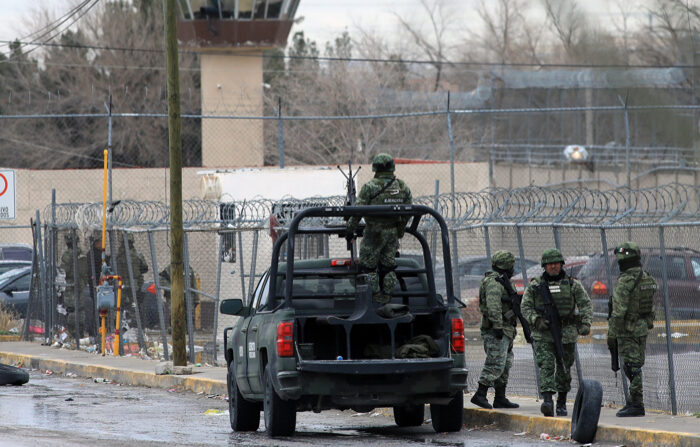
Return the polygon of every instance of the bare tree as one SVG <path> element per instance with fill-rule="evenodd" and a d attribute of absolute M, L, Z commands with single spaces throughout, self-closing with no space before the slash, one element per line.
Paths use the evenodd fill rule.
<path fill-rule="evenodd" d="M 423 56 L 427 58 L 436 71 L 435 80 L 433 90 L 438 91 L 444 66 L 448 59 L 449 46 L 447 42 L 455 16 L 445 4 L 445 0 L 420 0 L 419 2 L 425 16 L 420 18 L 427 19 L 429 31 L 427 32 L 419 25 L 414 22 L 415 18 L 409 19 L 396 14 L 397 19 L 402 27 L 409 35 L 416 46 L 416 50 Z"/>

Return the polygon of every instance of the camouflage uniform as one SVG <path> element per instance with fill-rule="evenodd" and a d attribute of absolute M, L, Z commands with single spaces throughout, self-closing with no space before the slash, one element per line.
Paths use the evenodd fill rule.
<path fill-rule="evenodd" d="M 635 243 L 625 242 L 614 250 L 620 266 L 621 273 L 613 291 L 611 316 L 609 321 L 608 340 L 610 344 L 617 342 L 619 353 L 623 361 L 623 370 L 630 382 L 629 386 L 630 400 L 616 416 L 644 416 L 642 372 L 642 368 L 645 362 L 645 350 L 648 331 L 653 327 L 654 318 L 653 303 L 653 296 L 657 289 L 656 281 L 647 273 L 641 269 L 639 248 Z"/>
<path fill-rule="evenodd" d="M 122 308 L 129 312 L 124 316 L 127 322 L 134 315 L 133 310 L 134 305 L 126 254 L 126 248 L 123 242 L 123 238 L 120 238 L 117 256 L 117 270 L 122 278 L 123 287 L 122 292 Z M 143 255 L 138 252 L 134 247 L 133 235 L 128 234 L 129 250 L 132 272 L 135 284 L 134 288 L 138 303 L 141 307 L 143 302 L 143 297 L 141 291 L 144 281 L 144 274 L 149 271 L 148 265 Z"/>
<path fill-rule="evenodd" d="M 516 316 L 513 310 L 510 296 L 501 281 L 510 281 L 513 272 L 514 256 L 509 252 L 500 250 L 495 252 L 491 259 L 493 271 L 487 271 L 479 289 L 479 308 L 482 314 L 481 334 L 486 355 L 486 359 L 478 382 L 480 386 L 471 401 L 482 408 L 492 408 L 486 399 L 486 393 L 489 387 L 494 387 L 496 391 L 493 407 L 500 408 L 515 408 L 519 406 L 505 399 L 505 390 L 513 360 L 513 340 L 516 334 Z"/>
<path fill-rule="evenodd" d="M 73 337 L 82 337 L 83 330 L 93 326 L 88 322 L 91 317 L 91 300 L 86 296 L 85 289 L 89 284 L 89 275 L 87 271 L 88 265 L 85 254 L 84 256 L 80 247 L 76 246 L 77 262 L 78 269 L 77 274 L 77 284 L 75 281 L 75 274 L 73 256 L 73 240 L 71 234 L 65 235 L 66 251 L 62 254 L 60 265 L 65 273 L 66 288 L 63 295 L 63 305 L 67 312 L 65 319 L 66 326 Z M 75 326 L 75 318 L 76 307 L 77 307 L 79 323 L 82 327 L 80 333 L 76 333 Z M 75 242 L 77 245 L 78 241 L 77 236 Z"/>
<path fill-rule="evenodd" d="M 532 337 L 535 342 L 535 353 L 537 365 L 540 369 L 540 386 L 544 399 L 541 410 L 546 416 L 552 416 L 553 410 L 546 407 L 552 406 L 551 397 L 553 393 L 558 392 L 557 407 L 557 415 L 566 415 L 566 394 L 571 390 L 571 367 L 574 361 L 575 344 L 579 335 L 589 335 L 592 318 L 592 305 L 590 299 L 580 282 L 576 279 L 568 276 L 562 267 L 561 273 L 555 278 L 550 277 L 546 272 L 531 281 L 526 288 L 522 302 L 522 313 L 532 328 Z M 563 365 L 556 361 L 554 340 L 543 312 L 544 305 L 539 288 L 545 285 L 549 287 L 553 302 L 560 316 L 561 338 L 563 346 Z M 564 265 L 564 258 L 558 249 L 547 249 L 542 256 L 541 266 L 558 262 Z"/>
<path fill-rule="evenodd" d="M 365 217 L 366 224 L 360 248 L 359 261 L 361 268 L 369 274 L 370 282 L 375 302 L 386 303 L 390 300 L 390 295 L 397 281 L 394 270 L 396 266 L 395 255 L 398 248 L 398 239 L 403 236 L 409 217 Z M 394 162 L 391 156 L 387 154 L 378 154 L 373 161 L 372 169 L 375 173 L 374 178 L 365 184 L 361 190 L 355 205 L 389 205 L 412 204 L 411 191 L 403 181 L 395 177 L 393 173 L 395 169 Z M 360 217 L 355 216 L 348 219 L 347 230 L 348 237 L 353 237 L 355 230 L 359 223 Z"/>

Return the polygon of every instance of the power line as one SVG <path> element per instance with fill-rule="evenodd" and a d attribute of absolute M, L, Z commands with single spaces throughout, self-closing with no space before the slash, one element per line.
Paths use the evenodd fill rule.
<path fill-rule="evenodd" d="M 620 68 L 624 69 L 637 68 L 684 68 L 688 69 L 699 68 L 693 64 L 675 64 L 659 65 L 637 64 L 593 64 L 571 63 L 510 63 L 475 61 L 435 61 L 415 59 L 358 58 L 348 57 L 314 56 L 300 56 L 264 53 L 260 54 L 246 54 L 237 54 L 238 57 L 295 60 L 307 60 L 327 62 L 356 62 L 401 64 L 434 65 L 476 67 L 504 67 L 527 68 Z M 43 42 L 39 43 L 17 41 L 21 44 L 54 47 L 115 51 L 165 54 L 163 49 L 136 48 L 108 46 Z M 200 54 L 196 51 L 180 49 L 179 54 Z M 0 43 L 9 43 L 15 41 L 0 40 Z"/>
<path fill-rule="evenodd" d="M 69 28 L 79 20 L 91 9 L 97 4 L 99 0 L 87 0 L 77 9 L 65 19 L 60 24 L 64 23 L 71 17 L 80 12 L 80 15 L 73 20 L 64 30 L 60 30 L 56 33 L 48 38 L 43 42 L 29 42 L 23 44 L 31 45 L 35 45 L 34 47 L 23 53 L 24 56 L 34 51 L 40 47 L 46 44 L 51 40 Z M 57 25 L 39 37 L 42 38 L 55 29 L 61 25 Z M 85 9 L 80 11 L 90 1 L 93 3 Z M 13 59 L 11 57 L 4 61 L 0 61 L 0 63 L 5 63 Z M 23 42 L 18 42 L 21 44 Z"/>

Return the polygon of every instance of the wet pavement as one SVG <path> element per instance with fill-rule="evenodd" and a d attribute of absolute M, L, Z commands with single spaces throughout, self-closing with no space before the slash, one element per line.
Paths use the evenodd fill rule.
<path fill-rule="evenodd" d="M 30 372 L 30 382 L 22 387 L 0 387 L 0 446 L 30 446 L 35 447 L 72 445 L 139 446 L 187 445 L 194 446 L 233 445 L 254 446 L 349 446 L 370 445 L 393 446 L 427 445 L 444 446 L 511 446 L 522 447 L 549 444 L 532 436 L 497 430 L 491 427 L 448 434 L 436 434 L 429 423 L 413 428 L 397 428 L 388 409 L 360 414 L 350 411 L 327 411 L 317 414 L 308 412 L 298 413 L 296 434 L 292 437 L 271 439 L 263 432 L 264 422 L 261 417 L 261 430 L 251 433 L 232 433 L 229 422 L 228 403 L 225 396 L 200 394 L 174 389 L 166 390 L 142 387 L 135 387 L 75 377 L 67 377 L 35 370 Z M 572 445 L 565 440 L 557 445 Z M 596 445 L 613 446 L 609 443 Z"/>

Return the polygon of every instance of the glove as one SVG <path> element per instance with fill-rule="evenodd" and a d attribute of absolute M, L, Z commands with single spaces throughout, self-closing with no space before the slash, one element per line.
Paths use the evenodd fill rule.
<path fill-rule="evenodd" d="M 582 325 L 578 326 L 578 334 L 584 336 L 586 336 L 590 334 L 590 325 L 586 324 L 580 324 Z"/>
<path fill-rule="evenodd" d="M 615 338 L 608 337 L 607 340 L 608 349 L 613 352 L 616 348 L 617 350 L 617 339 Z"/>
<path fill-rule="evenodd" d="M 492 333 L 494 336 L 496 338 L 500 340 L 503 338 L 504 333 L 502 328 L 498 328 L 500 329 L 492 329 Z"/>
<path fill-rule="evenodd" d="M 355 235 L 354 230 L 346 230 L 345 237 L 345 239 L 349 242 L 351 242 L 354 238 L 355 240 Z"/>
<path fill-rule="evenodd" d="M 541 317 L 537 317 L 535 321 L 535 325 L 536 329 L 542 332 L 549 330 L 549 322 L 545 319 Z"/>

